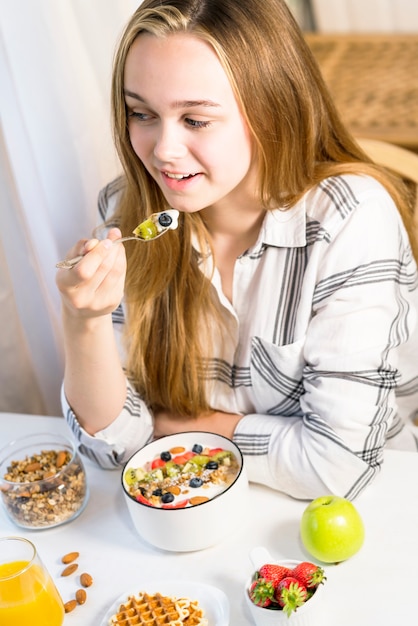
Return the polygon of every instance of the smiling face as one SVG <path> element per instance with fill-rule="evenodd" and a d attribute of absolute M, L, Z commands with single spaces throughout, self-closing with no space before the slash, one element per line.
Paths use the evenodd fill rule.
<path fill-rule="evenodd" d="M 225 71 L 211 46 L 193 35 L 175 34 L 162 38 L 143 33 L 133 43 L 126 60 L 124 81 L 130 141 L 135 152 L 147 170 L 160 187 L 167 201 L 172 207 L 185 212 L 194 212 L 208 207 L 243 206 L 255 204 L 255 169 L 250 133 L 241 113 Z"/>

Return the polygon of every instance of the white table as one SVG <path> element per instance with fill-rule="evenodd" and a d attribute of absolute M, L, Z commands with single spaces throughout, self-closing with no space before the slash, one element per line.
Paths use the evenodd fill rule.
<path fill-rule="evenodd" d="M 88 571 L 94 578 L 94 584 L 88 591 L 88 602 L 65 616 L 65 626 L 99 626 L 107 609 L 119 595 L 136 587 L 136 581 L 155 578 L 199 581 L 220 587 L 227 595 L 231 605 L 231 626 L 244 626 L 253 624 L 243 601 L 244 583 L 253 570 L 248 555 L 251 548 L 264 544 L 274 558 L 309 559 L 299 541 L 299 520 L 307 503 L 294 500 L 282 494 L 257 485 L 251 485 L 249 516 L 229 539 L 215 547 L 195 553 L 164 553 L 144 543 L 133 528 L 120 488 L 120 471 L 104 471 L 85 460 L 90 492 L 89 502 L 81 515 L 71 523 L 47 530 L 26 531 L 15 526 L 0 508 L 0 536 L 19 535 L 34 541 L 64 600 L 72 598 L 77 587 L 76 577 L 62 578 L 60 557 L 69 551 L 79 551 L 79 571 Z M 320 626 L 415 626 L 417 618 L 418 566 L 418 453 L 387 451 L 382 471 L 375 481 L 355 502 L 366 526 L 366 540 L 360 552 L 351 559 L 338 565 L 326 567 L 327 579 L 324 597 L 329 606 L 329 622 Z M 69 435 L 69 429 L 62 418 L 0 413 L 0 447 L 16 437 L 35 432 L 55 432 Z"/>

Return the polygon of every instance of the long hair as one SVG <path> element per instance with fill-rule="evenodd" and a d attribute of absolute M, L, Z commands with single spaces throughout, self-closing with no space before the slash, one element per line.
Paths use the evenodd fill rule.
<path fill-rule="evenodd" d="M 341 122 L 317 65 L 291 13 L 283 0 L 144 0 L 130 20 L 122 36 L 115 56 L 112 83 L 112 106 L 114 139 L 125 174 L 125 186 L 116 216 L 123 233 L 130 233 L 148 214 L 169 208 L 161 191 L 136 155 L 130 143 L 124 94 L 124 71 L 127 55 L 135 39 L 144 31 L 162 37 L 175 33 L 190 33 L 208 43 L 213 47 L 227 75 L 252 137 L 258 169 L 258 190 L 261 205 L 267 210 L 273 208 L 289 209 L 309 189 L 328 176 L 349 173 L 371 175 L 384 185 L 397 204 L 408 231 L 412 234 L 412 213 L 407 190 L 397 178 L 372 163 L 356 143 Z M 203 366 L 210 354 L 214 333 L 222 331 L 221 319 L 210 281 L 200 267 L 203 258 L 192 245 L 192 235 L 197 239 L 200 250 L 205 251 L 211 239 L 199 214 L 181 214 L 180 227 L 150 245 L 132 245 L 127 247 L 128 267 L 126 281 L 128 373 L 150 407 L 163 407 L 183 415 L 193 416 L 210 409 L 206 395 Z M 411 236 L 411 243 L 418 258 L 415 242 Z"/>

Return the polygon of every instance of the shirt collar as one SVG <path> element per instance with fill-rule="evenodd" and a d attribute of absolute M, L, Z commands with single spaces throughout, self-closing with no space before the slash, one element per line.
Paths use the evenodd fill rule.
<path fill-rule="evenodd" d="M 263 245 L 288 248 L 297 247 L 304 247 L 306 244 L 306 220 L 305 199 L 303 198 L 292 207 L 286 210 L 275 209 L 271 210 L 267 210 L 256 242 L 251 251 L 257 250 Z M 212 262 L 211 255 L 202 255 L 201 260 L 205 260 L 207 265 L 212 269 Z M 199 252 L 199 248 L 196 235 L 192 234 L 192 246 Z M 206 271 L 211 271 L 211 269 L 206 268 Z"/>
<path fill-rule="evenodd" d="M 278 209 L 268 210 L 264 219 L 260 232 L 256 246 L 263 244 L 278 247 L 302 247 L 306 245 L 306 214 L 304 197 L 288 210 L 282 210 Z"/>

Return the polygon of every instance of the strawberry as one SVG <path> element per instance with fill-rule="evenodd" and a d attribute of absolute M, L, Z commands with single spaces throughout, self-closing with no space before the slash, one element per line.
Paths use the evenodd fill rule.
<path fill-rule="evenodd" d="M 154 459 L 151 464 L 151 469 L 155 469 L 159 467 L 163 467 L 164 466 L 166 462 L 160 458 L 156 458 L 158 459 Z"/>
<path fill-rule="evenodd" d="M 287 567 L 276 564 L 264 564 L 259 570 L 259 576 L 268 580 L 272 582 L 275 588 L 281 580 L 287 576 L 291 575 L 291 570 Z"/>
<path fill-rule="evenodd" d="M 274 592 L 275 594 L 274 586 L 272 582 L 262 578 L 256 578 L 252 583 L 249 590 L 249 596 L 252 602 L 258 606 L 263 607 L 268 607 L 272 602 L 274 598 Z"/>
<path fill-rule="evenodd" d="M 289 617 L 293 611 L 296 611 L 298 607 L 302 606 L 308 598 L 308 594 L 305 586 L 292 576 L 288 576 L 279 583 L 275 591 L 275 599 L 287 615 Z"/>
<path fill-rule="evenodd" d="M 223 452 L 223 449 L 218 447 L 219 448 L 213 448 L 208 450 L 207 455 L 209 456 L 213 456 L 218 453 L 221 452 Z"/>
<path fill-rule="evenodd" d="M 137 494 L 135 497 L 137 501 L 148 506 L 153 506 L 151 502 L 143 496 L 141 494 Z"/>
<path fill-rule="evenodd" d="M 299 581 L 308 589 L 311 590 L 315 589 L 326 580 L 325 574 L 323 569 L 319 566 L 309 562 L 302 562 L 297 565 L 292 571 L 291 575 L 295 577 Z"/>

